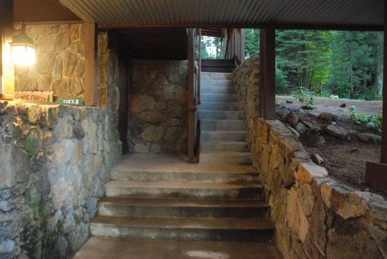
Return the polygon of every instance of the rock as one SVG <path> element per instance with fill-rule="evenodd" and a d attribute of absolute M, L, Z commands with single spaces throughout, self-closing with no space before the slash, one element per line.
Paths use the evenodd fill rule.
<path fill-rule="evenodd" d="M 11 197 L 11 191 L 8 189 L 6 189 L 2 191 L 1 194 L 1 199 L 4 200 L 5 200 Z"/>
<path fill-rule="evenodd" d="M 279 109 L 275 112 L 276 116 L 280 119 L 278 120 L 285 121 L 286 118 L 289 113 L 289 111 L 285 109 Z"/>
<path fill-rule="evenodd" d="M 318 165 L 322 164 L 324 161 L 322 157 L 317 154 L 315 154 L 311 155 L 311 157 L 312 161 Z"/>
<path fill-rule="evenodd" d="M 138 153 L 147 153 L 149 150 L 149 146 L 145 144 L 141 143 L 137 143 L 134 148 L 134 151 Z"/>
<path fill-rule="evenodd" d="M 141 138 L 146 141 L 153 142 L 159 142 L 164 135 L 164 131 L 162 128 L 162 127 L 149 126 L 147 127 L 146 127 L 141 135 Z"/>
<path fill-rule="evenodd" d="M 291 104 L 294 102 L 290 100 L 286 100 L 286 103 Z"/>
<path fill-rule="evenodd" d="M 312 214 L 314 206 L 315 201 L 312 189 L 310 185 L 308 184 L 302 184 L 298 190 L 298 194 L 299 202 L 303 210 L 303 213 L 308 217 Z"/>
<path fill-rule="evenodd" d="M 328 176 L 328 173 L 324 167 L 321 167 L 311 162 L 307 163 L 300 163 L 300 164 L 296 173 L 296 179 L 298 180 L 305 181 L 310 183 L 315 178 L 320 178 Z"/>
<path fill-rule="evenodd" d="M 329 134 L 342 139 L 346 140 L 350 140 L 350 137 L 348 133 L 344 128 L 337 126 L 333 125 L 329 125 L 328 127 L 327 125 L 326 132 Z"/>
<path fill-rule="evenodd" d="M 16 242 L 10 239 L 0 240 L 0 257 L 3 254 L 11 253 L 15 248 Z"/>
<path fill-rule="evenodd" d="M 307 126 L 303 123 L 302 122 L 298 122 L 296 125 L 295 129 L 301 134 L 303 134 L 308 130 Z"/>
<path fill-rule="evenodd" d="M 78 124 L 74 125 L 73 129 L 73 133 L 76 139 L 77 138 L 79 140 L 83 139 L 85 136 L 85 132 L 81 124 L 77 123 Z"/>
<path fill-rule="evenodd" d="M 380 136 L 368 133 L 361 133 L 357 134 L 357 137 L 360 141 L 368 143 L 380 144 L 381 142 L 381 138 Z"/>
<path fill-rule="evenodd" d="M 7 201 L 0 201 L 0 210 L 4 212 L 8 212 L 12 209 L 10 203 Z"/>
<path fill-rule="evenodd" d="M 294 113 L 293 112 L 289 112 L 285 119 L 285 121 L 289 124 L 294 128 L 295 128 L 299 120 L 298 116 Z"/>
<path fill-rule="evenodd" d="M 300 136 L 300 133 L 296 130 L 293 128 L 289 126 L 287 126 L 287 127 L 292 134 L 293 135 L 297 138 L 301 137 Z"/>
<path fill-rule="evenodd" d="M 331 113 L 325 112 L 323 112 L 318 115 L 318 119 L 328 121 L 335 121 L 337 120 L 337 116 Z"/>

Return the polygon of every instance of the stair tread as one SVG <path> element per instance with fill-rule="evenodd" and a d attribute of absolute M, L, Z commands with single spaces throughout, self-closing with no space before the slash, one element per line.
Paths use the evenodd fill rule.
<path fill-rule="evenodd" d="M 208 199 L 176 198 L 133 198 L 111 197 L 106 197 L 99 202 L 101 203 L 107 203 L 116 204 L 122 206 L 156 207 L 169 207 L 204 208 L 221 208 L 225 207 L 230 208 L 243 208 L 247 207 L 252 208 L 268 208 L 268 205 L 266 201 L 256 200 L 224 199 Z"/>
<path fill-rule="evenodd" d="M 220 182 L 195 182 L 173 181 L 121 181 L 113 180 L 104 185 L 107 187 L 135 187 L 158 188 L 156 187 L 163 188 L 186 189 L 233 189 L 254 188 L 262 188 L 262 184 L 252 183 L 245 183 L 241 184 Z"/>
<path fill-rule="evenodd" d="M 103 224 L 124 226 L 134 228 L 152 228 L 173 229 L 177 228 L 182 229 L 209 229 L 207 230 L 215 229 L 238 230 L 267 230 L 275 228 L 273 224 L 269 219 L 231 218 L 179 218 L 137 217 L 125 217 L 103 216 L 97 216 L 92 223 L 94 225 Z"/>
<path fill-rule="evenodd" d="M 259 258 L 263 259 L 274 258 L 281 258 L 278 251 L 273 243 L 240 242 L 220 241 L 193 241 L 171 240 L 149 239 L 118 238 L 102 237 L 91 237 L 82 248 L 75 256 L 74 259 L 95 258 L 93 259 L 116 258 L 159 259 L 164 258 L 174 259 L 205 258 L 227 258 L 231 259 L 242 258 L 248 259 Z"/>

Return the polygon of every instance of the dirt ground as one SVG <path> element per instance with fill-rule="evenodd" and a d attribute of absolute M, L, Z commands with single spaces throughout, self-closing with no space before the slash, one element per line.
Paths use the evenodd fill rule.
<path fill-rule="evenodd" d="M 331 136 L 323 132 L 318 134 L 325 138 L 325 143 L 317 145 L 313 140 L 316 136 L 312 134 L 305 134 L 299 137 L 304 147 L 310 155 L 317 154 L 321 156 L 324 161 L 321 165 L 326 168 L 331 178 L 357 190 L 364 191 L 368 191 L 379 194 L 387 198 L 387 190 L 383 189 L 372 188 L 365 183 L 365 161 L 379 162 L 381 153 L 381 148 L 380 144 L 366 143 L 361 142 L 355 138 L 350 141 L 339 139 Z M 360 133 L 375 133 L 372 129 L 368 129 L 365 125 L 359 125 L 348 119 L 349 109 L 353 104 L 356 108 L 356 113 L 363 113 L 369 115 L 381 112 L 382 108 L 382 102 L 357 101 L 341 99 L 316 99 L 313 110 L 309 111 L 300 109 L 300 104 L 291 97 L 277 97 L 276 102 L 277 106 L 285 108 L 297 113 L 308 112 L 317 115 L 323 112 L 329 112 L 338 116 L 337 125 L 347 129 L 353 129 Z M 341 107 L 344 103 L 346 107 Z"/>

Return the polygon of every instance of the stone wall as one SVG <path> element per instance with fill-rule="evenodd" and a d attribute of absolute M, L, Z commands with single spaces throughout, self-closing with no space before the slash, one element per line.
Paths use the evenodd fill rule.
<path fill-rule="evenodd" d="M 248 143 L 250 144 L 254 142 L 255 135 L 254 131 L 256 114 L 259 114 L 260 101 L 259 90 L 260 71 L 259 64 L 259 55 L 253 55 L 242 64 L 235 69 L 231 76 L 239 102 L 239 110 L 243 112 L 243 117 L 246 121 L 248 132 Z M 249 147 L 254 148 L 254 144 Z"/>
<path fill-rule="evenodd" d="M 328 177 L 327 169 L 314 164 L 298 140 L 282 122 L 276 120 L 268 121 L 258 118 L 251 112 L 246 112 L 249 119 L 248 125 L 253 164 L 260 172 L 260 179 L 265 189 L 266 196 L 271 208 L 271 217 L 276 229 L 275 242 L 285 258 L 387 258 L 387 201 L 380 196 L 366 192 L 357 191 L 336 182 Z M 242 108 L 246 111 L 250 111 L 250 101 L 256 98 L 255 92 L 250 98 L 251 90 L 245 89 L 253 86 L 252 81 L 256 81 L 255 74 L 249 75 L 250 68 L 247 63 L 237 69 L 233 76 L 239 95 Z"/>
<path fill-rule="evenodd" d="M 15 66 L 15 91 L 54 91 L 54 97 L 61 99 L 72 98 L 83 98 L 84 89 L 85 53 L 83 24 L 73 24 L 55 24 L 33 25 L 26 25 L 25 30 L 28 36 L 32 38 L 37 47 L 36 52 L 36 64 L 30 67 Z M 17 31 L 21 29 L 21 25 L 16 23 L 15 30 Z"/>
<path fill-rule="evenodd" d="M 0 165 L 0 258 L 13 258 L 23 254 L 33 258 L 70 258 L 88 238 L 90 222 L 96 215 L 97 200 L 105 194 L 104 183 L 110 180 L 110 168 L 121 159 L 122 150 L 118 130 L 118 58 L 113 50 L 107 50 L 107 37 L 102 33 L 100 44 L 106 46 L 103 53 L 105 62 L 99 76 L 104 79 L 105 108 L 86 107 L 66 105 L 29 103 L 21 101 L 0 102 L 0 156 L 3 161 Z"/>
<path fill-rule="evenodd" d="M 162 61 L 140 60 L 134 60 L 132 64 L 132 78 L 131 99 L 130 122 L 130 142 L 131 152 L 148 153 L 172 153 L 181 154 L 186 152 L 187 130 L 187 61 Z"/>

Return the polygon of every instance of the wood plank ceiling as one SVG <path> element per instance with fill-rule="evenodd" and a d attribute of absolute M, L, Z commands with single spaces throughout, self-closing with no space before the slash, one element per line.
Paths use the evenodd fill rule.
<path fill-rule="evenodd" d="M 85 21 L 93 21 L 106 28 L 131 27 L 259 27 L 273 26 L 278 28 L 340 29 L 373 30 L 383 30 L 384 0 L 378 0 L 108 0 L 60 0 L 60 2 Z"/>

